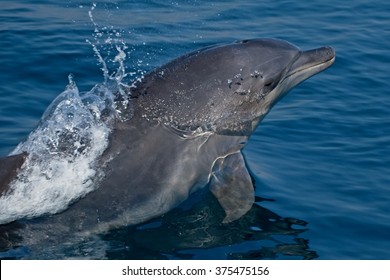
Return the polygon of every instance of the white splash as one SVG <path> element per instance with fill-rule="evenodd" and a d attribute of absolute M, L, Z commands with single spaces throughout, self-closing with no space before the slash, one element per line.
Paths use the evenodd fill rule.
<path fill-rule="evenodd" d="M 114 112 L 114 108 L 104 104 L 112 104 L 113 97 L 110 91 L 102 85 L 96 87 L 91 91 L 80 97 L 77 86 L 70 77 L 70 82 L 65 91 L 58 96 L 48 108 L 44 114 L 38 127 L 28 136 L 27 140 L 18 145 L 12 154 L 18 154 L 22 152 L 27 152 L 29 156 L 16 180 L 11 184 L 11 193 L 0 198 L 0 224 L 23 218 L 29 218 L 48 213 L 56 213 L 65 209 L 70 203 L 92 191 L 95 187 L 93 179 L 99 176 L 94 165 L 97 159 L 107 147 L 110 130 L 108 119 L 114 117 L 113 113 L 107 115 L 103 121 L 102 114 L 106 111 Z"/>
<path fill-rule="evenodd" d="M 115 40 L 106 40 L 115 51 L 114 57 L 110 61 L 118 68 L 111 72 L 99 51 L 97 40 L 103 36 L 92 16 L 92 11 L 96 8 L 95 3 L 89 13 L 90 18 L 95 27 L 94 32 L 95 43 L 90 43 L 102 67 L 104 83 L 97 85 L 86 93 L 80 93 L 72 75 L 69 75 L 69 83 L 66 88 L 52 103 L 46 110 L 37 128 L 30 134 L 26 140 L 18 145 L 12 154 L 27 152 L 28 156 L 16 180 L 11 183 L 10 192 L 0 198 L 0 225 L 22 218 L 30 218 L 48 214 L 57 213 L 64 210 L 73 202 L 88 194 L 96 188 L 96 182 L 102 174 L 96 166 L 97 161 L 107 147 L 112 123 L 115 118 L 125 118 L 121 114 L 121 110 L 126 109 L 129 104 L 125 95 L 126 86 L 122 80 L 127 76 L 124 63 L 126 56 L 125 52 L 127 48 L 124 42 L 118 39 L 117 31 Z M 107 36 L 111 36 L 110 31 Z"/>

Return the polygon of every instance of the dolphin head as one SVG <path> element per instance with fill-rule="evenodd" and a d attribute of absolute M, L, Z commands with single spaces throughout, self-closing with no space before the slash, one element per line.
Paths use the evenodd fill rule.
<path fill-rule="evenodd" d="M 148 118 L 157 119 L 171 126 L 185 130 L 210 130 L 220 134 L 244 135 L 249 136 L 272 107 L 278 101 L 292 88 L 301 82 L 329 67 L 335 59 L 335 52 L 330 46 L 307 51 L 302 51 L 295 46 L 285 41 L 273 39 L 255 39 L 238 41 L 232 44 L 226 44 L 213 46 L 199 50 L 178 58 L 146 75 L 142 81 L 135 83 L 131 96 L 137 99 L 142 114 Z"/>
<path fill-rule="evenodd" d="M 273 39 L 258 39 L 256 40 L 245 40 L 236 42 L 236 44 L 231 47 L 236 49 L 239 68 L 235 70 L 237 73 L 234 78 L 229 80 L 229 85 L 236 95 L 242 96 L 243 101 L 238 102 L 237 110 L 244 111 L 245 119 L 252 120 L 252 128 L 254 129 L 261 120 L 269 111 L 290 89 L 312 76 L 324 70 L 333 64 L 335 57 L 335 51 L 330 47 L 323 47 L 316 49 L 306 51 L 302 51 L 295 46 L 285 41 Z"/>

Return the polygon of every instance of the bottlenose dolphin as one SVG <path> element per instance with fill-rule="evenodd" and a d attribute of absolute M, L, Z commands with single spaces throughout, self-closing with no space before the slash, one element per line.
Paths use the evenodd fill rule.
<path fill-rule="evenodd" d="M 307 51 L 302 51 L 288 42 L 274 39 L 255 39 L 211 46 L 180 57 L 150 72 L 132 85 L 126 97 L 130 105 L 121 113 L 126 117 L 116 119 L 110 137 L 109 144 L 96 165 L 102 175 L 95 178 L 96 189 L 72 204 L 65 211 L 45 218 L 54 219 L 60 224 L 69 225 L 78 230 L 93 229 L 102 231 L 115 227 L 141 223 L 166 213 L 183 202 L 193 193 L 207 186 L 223 208 L 226 215 L 222 222 L 227 223 L 238 219 L 250 210 L 254 202 L 254 188 L 242 152 L 250 136 L 275 103 L 283 97 L 294 86 L 329 67 L 334 62 L 335 52 L 330 46 Z M 0 196 L 6 196 L 13 192 L 9 187 L 23 166 L 27 153 L 0 159 Z"/>

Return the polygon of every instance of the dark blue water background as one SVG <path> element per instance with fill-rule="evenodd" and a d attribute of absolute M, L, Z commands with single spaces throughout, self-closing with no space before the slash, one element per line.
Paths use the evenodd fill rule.
<path fill-rule="evenodd" d="M 255 180 L 257 196 L 268 199 L 258 199 L 257 206 L 242 220 L 224 228 L 217 223 L 223 213 L 213 208 L 213 198 L 205 196 L 196 208 L 186 212 L 174 211 L 164 217 L 142 227 L 130 227 L 111 232 L 102 237 L 106 244 L 103 254 L 86 243 L 79 248 L 63 249 L 59 255 L 46 257 L 70 257 L 83 255 L 88 258 L 164 258 L 223 259 L 228 258 L 265 259 L 390 259 L 390 83 L 390 2 L 386 1 L 235 1 L 156 1 L 98 1 L 93 16 L 100 29 L 106 28 L 115 39 L 114 32 L 129 48 L 129 55 L 125 62 L 129 72 L 147 71 L 184 53 L 211 44 L 258 37 L 272 37 L 287 40 L 304 49 L 332 45 L 338 54 L 335 64 L 325 72 L 310 79 L 291 91 L 271 112 L 261 124 L 245 149 L 245 155 Z M 72 72 L 80 90 L 87 91 L 103 80 L 102 72 L 90 44 L 86 40 L 94 41 L 94 26 L 87 15 L 93 3 L 86 1 L 14 1 L 4 0 L 0 10 L 0 155 L 5 156 L 36 126 L 44 110 L 68 83 L 67 76 Z M 28 248 L 15 249 L 5 253 L 3 257 L 13 258 L 28 257 Z M 101 52 L 107 55 L 116 48 L 108 42 L 99 44 Z"/>

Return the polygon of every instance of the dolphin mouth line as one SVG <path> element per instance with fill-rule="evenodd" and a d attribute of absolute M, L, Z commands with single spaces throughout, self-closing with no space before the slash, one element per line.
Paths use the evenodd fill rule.
<path fill-rule="evenodd" d="M 304 72 L 310 69 L 319 69 L 319 70 L 312 73 L 311 74 L 310 76 L 312 76 L 326 69 L 334 63 L 336 57 L 334 52 L 332 48 L 332 54 L 325 60 L 319 62 L 315 64 L 304 65 L 295 69 L 290 74 L 289 72 L 283 80 L 283 81 L 302 72 Z M 299 61 L 299 57 L 292 63 L 293 65 L 298 59 Z"/>

